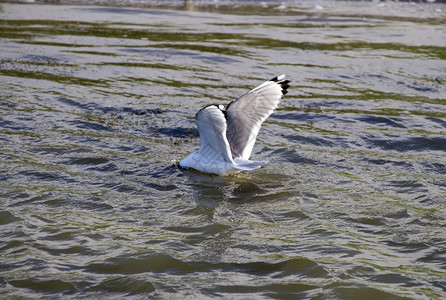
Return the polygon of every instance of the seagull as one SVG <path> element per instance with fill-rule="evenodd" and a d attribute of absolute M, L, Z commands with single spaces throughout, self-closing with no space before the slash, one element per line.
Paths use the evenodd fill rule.
<path fill-rule="evenodd" d="M 290 81 L 285 79 L 286 75 L 282 74 L 261 84 L 230 103 L 225 107 L 221 105 L 209 105 L 199 110 L 194 117 L 200 136 L 200 148 L 179 162 L 179 167 L 186 169 L 194 169 L 204 173 L 216 174 L 222 176 L 233 174 L 244 170 L 248 171 L 258 169 L 268 161 L 255 161 L 249 160 L 258 133 L 262 124 L 276 109 L 283 95 L 287 93 Z"/>

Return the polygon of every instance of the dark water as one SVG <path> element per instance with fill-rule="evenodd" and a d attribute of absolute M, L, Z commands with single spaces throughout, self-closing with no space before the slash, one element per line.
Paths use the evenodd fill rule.
<path fill-rule="evenodd" d="M 446 5 L 437 4 L 370 2 L 319 2 L 306 1 L 276 6 L 216 6 L 193 10 L 166 10 L 143 8 L 1 4 L 0 28 L 0 299 L 59 298 L 140 299 L 144 298 L 319 299 L 441 299 L 446 297 Z M 193 117 L 198 108 L 212 103 L 225 104 L 249 89 L 282 72 L 292 80 L 290 92 L 262 128 L 251 158 L 271 161 L 263 169 L 230 177 L 219 177 L 179 170 L 175 164 L 200 146 Z"/>

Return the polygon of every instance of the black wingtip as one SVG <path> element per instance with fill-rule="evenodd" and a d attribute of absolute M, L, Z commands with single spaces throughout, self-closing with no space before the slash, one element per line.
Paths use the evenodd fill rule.
<path fill-rule="evenodd" d="M 291 86 L 287 83 L 291 82 L 288 80 L 286 80 L 280 83 L 281 85 L 283 95 L 287 94 L 288 92 L 288 88 Z"/>
<path fill-rule="evenodd" d="M 288 92 L 288 90 L 286 90 L 290 87 L 289 82 L 290 84 L 290 80 L 286 80 L 286 75 L 282 74 L 280 75 L 275 77 L 270 80 L 271 81 L 275 82 L 281 85 L 283 95 L 287 94 Z"/>

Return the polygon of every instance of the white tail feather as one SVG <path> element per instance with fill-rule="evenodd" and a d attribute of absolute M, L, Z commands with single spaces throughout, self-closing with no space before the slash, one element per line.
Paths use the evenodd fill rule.
<path fill-rule="evenodd" d="M 235 158 L 234 161 L 236 165 L 236 168 L 243 170 L 248 170 L 248 171 L 257 169 L 261 167 L 263 165 L 269 162 L 267 161 L 253 161 L 241 158 Z"/>

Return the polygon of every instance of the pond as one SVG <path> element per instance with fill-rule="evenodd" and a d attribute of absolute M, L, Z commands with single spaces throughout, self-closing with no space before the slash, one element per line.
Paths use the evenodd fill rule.
<path fill-rule="evenodd" d="M 216 3 L 146 2 L 97 6 L 79 5 L 66 5 L 0 3 L 0 225 L 0 297 L 5 298 L 64 298 L 139 299 L 143 298 L 324 299 L 441 299 L 446 297 L 446 4 L 429 3 L 328 1 Z M 222 177 L 179 169 L 177 163 L 201 145 L 193 115 L 208 104 L 226 104 L 261 83 L 284 72 L 292 83 L 288 93 L 262 127 L 250 159 L 270 162 L 258 170 Z"/>

